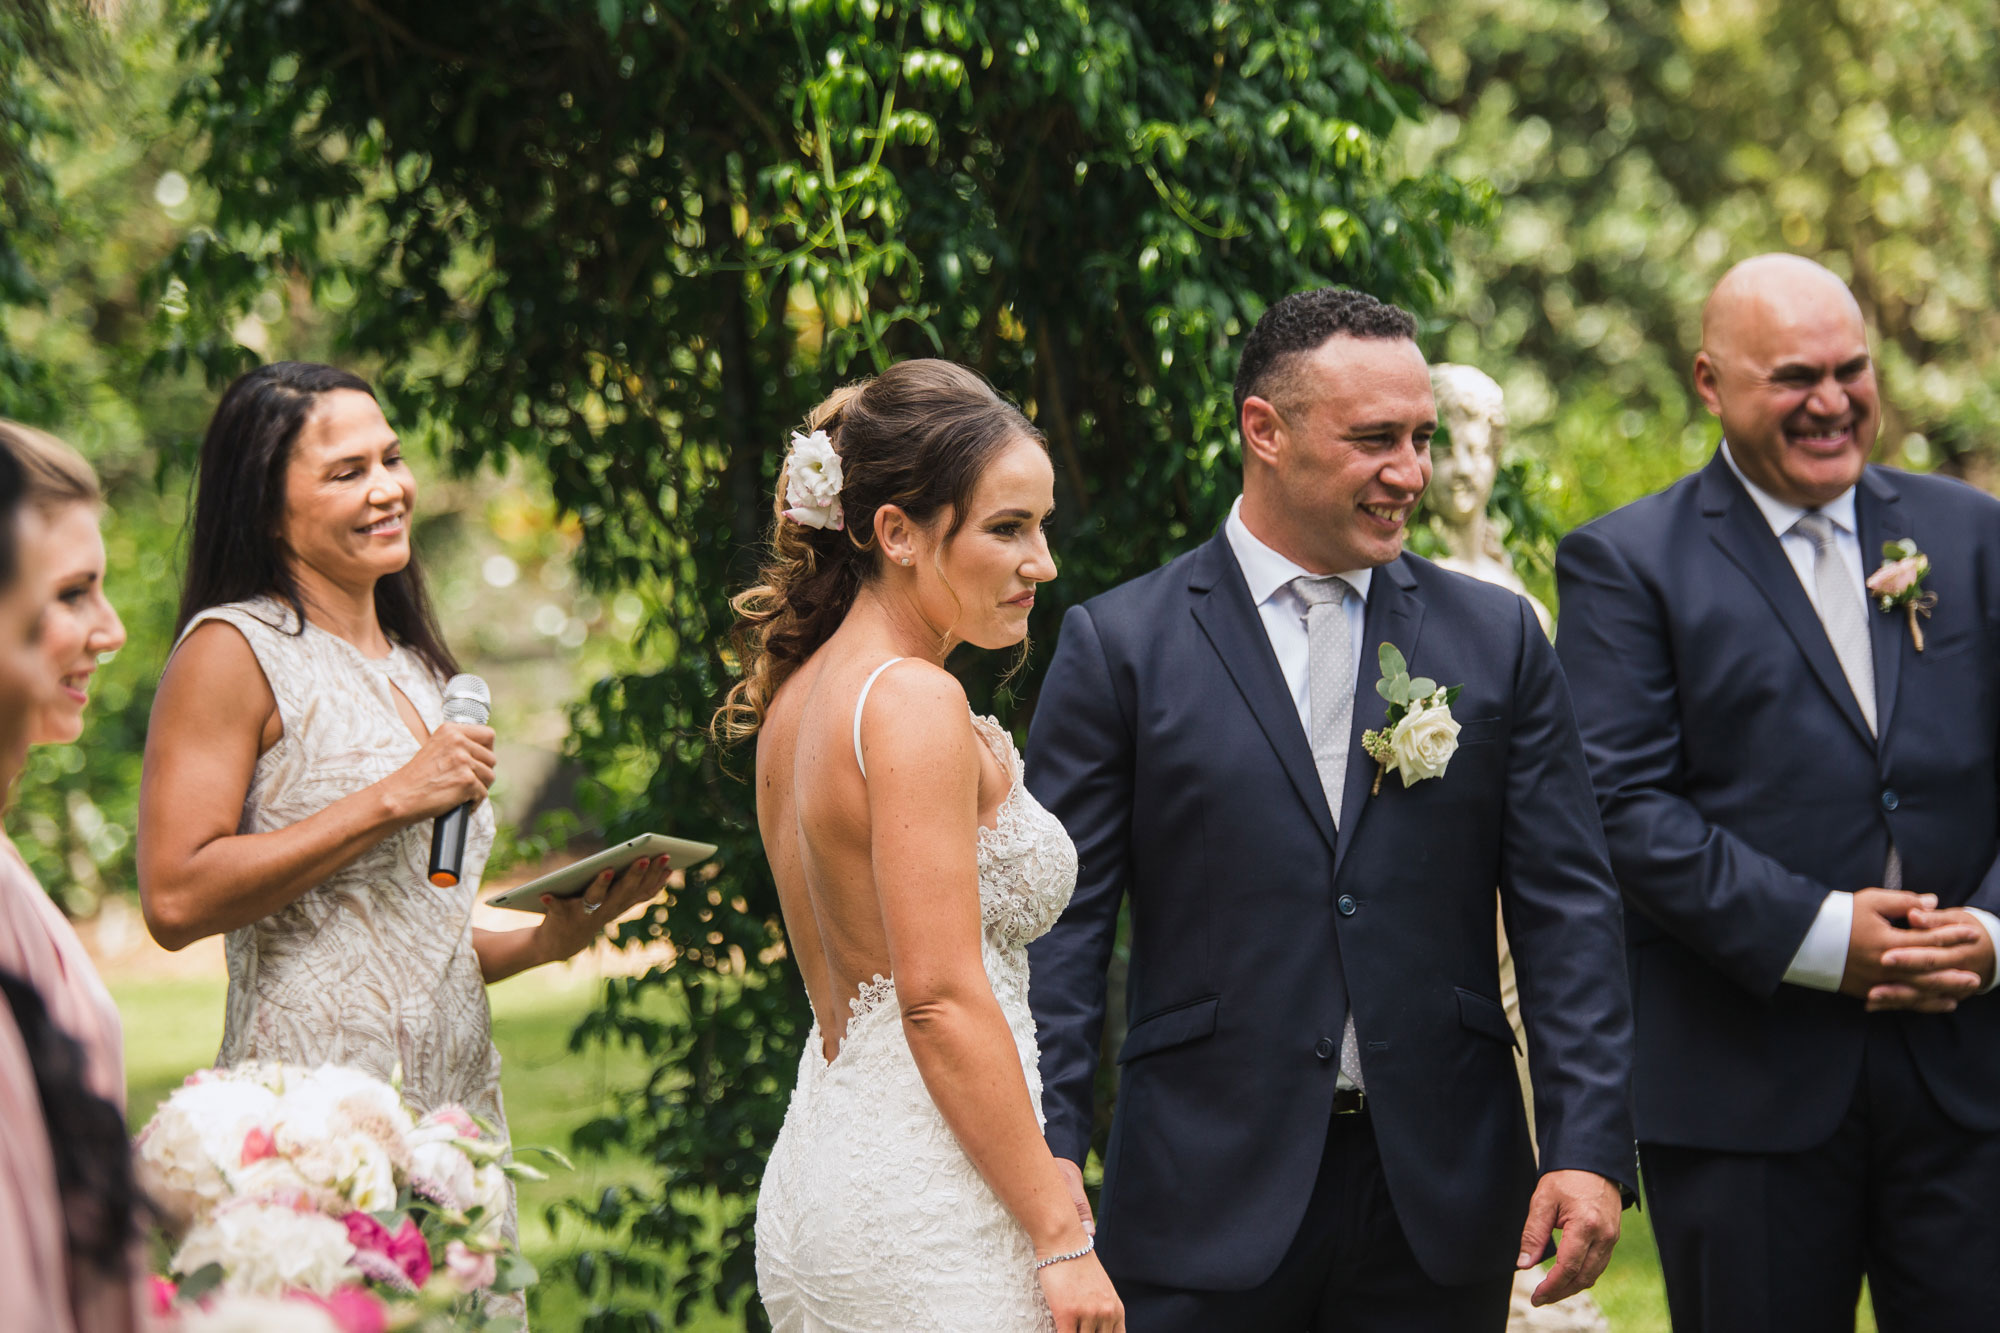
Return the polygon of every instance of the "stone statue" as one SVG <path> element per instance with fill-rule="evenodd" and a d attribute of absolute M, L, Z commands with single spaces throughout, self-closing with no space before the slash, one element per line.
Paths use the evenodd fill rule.
<path fill-rule="evenodd" d="M 1506 438 L 1507 422 L 1500 384 L 1475 367 L 1444 362 L 1430 369 L 1438 414 L 1449 447 L 1433 447 L 1433 476 L 1426 501 L 1435 517 L 1446 554 L 1436 562 L 1444 567 L 1510 589 L 1530 601 L 1544 632 L 1553 636 L 1553 623 L 1547 608 L 1526 589 L 1491 524 L 1487 512 Z M 1510 1312 L 1509 1333 L 1598 1333 L 1609 1328 L 1606 1319 L 1587 1292 L 1553 1306 L 1534 1309 L 1529 1298 L 1545 1272 L 1538 1268 L 1517 1273 Z M 1502 1001 L 1517 1038 L 1516 1061 L 1532 1134 L 1533 1107 L 1514 969 L 1502 924 L 1499 928 Z"/>
<path fill-rule="evenodd" d="M 1549 610 L 1528 592 L 1492 527 L 1487 511 L 1506 438 L 1507 424 L 1502 389 L 1491 377 L 1471 366 L 1445 363 L 1432 366 L 1431 374 L 1440 422 L 1449 441 L 1449 449 L 1433 449 L 1433 478 L 1426 497 L 1447 553 L 1437 562 L 1446 568 L 1506 587 L 1529 599 L 1546 634 L 1554 631 Z"/>

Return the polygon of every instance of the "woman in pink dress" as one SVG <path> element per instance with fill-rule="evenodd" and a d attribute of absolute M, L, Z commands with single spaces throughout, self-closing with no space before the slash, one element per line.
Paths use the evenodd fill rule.
<path fill-rule="evenodd" d="M 54 693 L 32 713 L 26 736 L 28 745 L 71 744 L 81 736 L 89 682 L 101 658 L 125 644 L 125 628 L 104 593 L 106 554 L 100 531 L 101 492 L 90 465 L 54 436 L 12 423 L 0 422 L 0 442 L 23 467 L 29 503 L 37 510 L 51 598 L 40 625 L 40 648 Z M 0 967 L 36 985 L 54 1022 L 83 1046 L 91 1088 L 123 1110 L 125 1095 L 121 1028 L 117 1009 L 72 928 L 30 871 L 11 841 L 0 834 Z"/>
<path fill-rule="evenodd" d="M 0 1282 L 11 1326 L 63 1333 L 122 1333 L 140 1326 L 141 1275 L 133 1245 L 135 1201 L 122 1113 L 122 1056 L 116 1012 L 74 934 L 8 845 L 0 859 L 0 1113 Z M 73 454 L 49 438 L 0 421 L 0 790 L 15 780 L 33 740 L 74 739 L 80 730 L 84 672 L 76 671 L 87 644 L 105 639 L 96 610 L 103 573 L 94 478 Z M 52 494 L 46 481 L 59 473 L 72 477 Z M 122 630 L 110 615 L 113 643 L 122 642 Z M 65 596 L 64 589 L 88 585 L 84 596 Z"/>

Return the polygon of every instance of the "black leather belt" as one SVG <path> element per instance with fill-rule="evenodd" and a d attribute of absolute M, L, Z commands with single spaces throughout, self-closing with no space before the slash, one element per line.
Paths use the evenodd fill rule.
<path fill-rule="evenodd" d="M 1333 1115 L 1351 1115 L 1363 1113 L 1366 1108 L 1366 1095 L 1362 1090 L 1351 1088 L 1336 1088 L 1333 1100 Z"/>

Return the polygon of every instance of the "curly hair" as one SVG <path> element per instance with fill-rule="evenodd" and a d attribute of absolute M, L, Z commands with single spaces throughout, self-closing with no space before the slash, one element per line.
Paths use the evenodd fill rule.
<path fill-rule="evenodd" d="M 1259 319 L 1245 343 L 1234 380 L 1234 402 L 1239 421 L 1245 401 L 1252 395 L 1270 400 L 1285 392 L 1297 358 L 1313 351 L 1338 334 L 1367 339 L 1416 339 L 1418 327 L 1412 314 L 1357 290 L 1329 287 L 1293 293 L 1272 304 Z"/>
<path fill-rule="evenodd" d="M 805 429 L 827 431 L 841 462 L 844 530 L 810 528 L 783 518 L 787 478 L 782 468 L 776 486 L 768 554 L 756 585 L 734 596 L 736 650 L 741 674 L 712 719 L 711 732 L 719 740 L 732 744 L 755 736 L 774 695 L 787 678 L 834 634 L 863 586 L 881 571 L 874 516 L 884 506 L 895 506 L 921 525 L 948 514 L 944 542 L 956 536 L 984 470 L 1011 444 L 1025 439 L 1046 447 L 1042 433 L 975 371 L 940 359 L 914 359 L 897 364 L 872 379 L 839 388 L 808 415 Z"/>

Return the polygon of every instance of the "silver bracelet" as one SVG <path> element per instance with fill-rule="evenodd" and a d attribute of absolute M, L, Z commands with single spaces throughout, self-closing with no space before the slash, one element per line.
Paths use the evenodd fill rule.
<path fill-rule="evenodd" d="M 1034 1268 L 1037 1272 L 1044 1268 L 1055 1264 L 1080 1258 L 1092 1253 L 1094 1249 L 1094 1237 L 1087 1237 L 1085 1245 L 1080 1249 L 1039 1259 L 1035 1263 Z"/>

